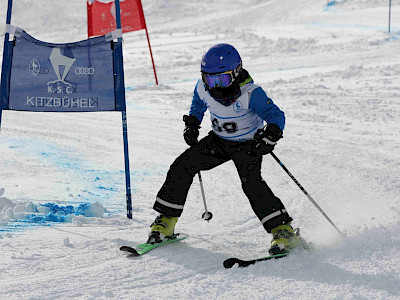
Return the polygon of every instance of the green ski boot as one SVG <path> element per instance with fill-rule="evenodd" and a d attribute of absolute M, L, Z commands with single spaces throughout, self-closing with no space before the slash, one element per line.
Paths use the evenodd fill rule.
<path fill-rule="evenodd" d="M 149 234 L 149 238 L 147 242 L 149 244 L 160 243 L 164 241 L 173 236 L 174 232 L 175 226 L 178 220 L 178 217 L 172 217 L 164 215 L 159 215 L 151 225 L 151 231 Z"/>
<path fill-rule="evenodd" d="M 269 250 L 270 255 L 272 255 L 288 253 L 292 250 L 298 246 L 300 241 L 294 230 L 290 224 L 291 223 L 286 224 L 277 226 L 271 230 L 273 237 L 271 244 L 271 248 Z"/>

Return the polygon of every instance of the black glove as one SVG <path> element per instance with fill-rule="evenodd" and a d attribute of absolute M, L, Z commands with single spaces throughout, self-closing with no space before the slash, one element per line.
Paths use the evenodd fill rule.
<path fill-rule="evenodd" d="M 183 134 L 185 142 L 190 146 L 195 145 L 193 144 L 197 143 L 197 139 L 199 135 L 200 121 L 194 116 L 183 115 L 183 122 L 184 120 L 186 126 L 185 127 Z"/>
<path fill-rule="evenodd" d="M 279 139 L 282 138 L 283 134 L 281 129 L 276 125 L 271 123 L 265 126 L 264 129 L 259 129 L 254 136 L 254 140 L 256 141 L 255 146 L 256 149 L 259 149 L 263 155 L 267 154 L 273 151 L 274 147 Z"/>

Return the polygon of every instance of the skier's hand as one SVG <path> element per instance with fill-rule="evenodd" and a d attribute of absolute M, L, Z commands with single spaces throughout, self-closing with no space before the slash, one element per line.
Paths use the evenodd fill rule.
<path fill-rule="evenodd" d="M 185 127 L 183 134 L 185 142 L 190 146 L 194 145 L 197 141 L 199 134 L 200 123 L 196 117 L 192 116 L 184 115 L 183 117 L 183 121 L 184 121 L 186 126 Z"/>
<path fill-rule="evenodd" d="M 255 144 L 255 148 L 257 149 L 264 155 L 269 153 L 272 152 L 277 142 L 281 137 L 282 139 L 282 132 L 280 128 L 276 125 L 271 123 L 265 126 L 264 129 L 259 129 L 254 136 Z"/>
<path fill-rule="evenodd" d="M 257 144 L 256 144 L 255 148 L 257 152 L 262 153 L 260 154 L 265 155 L 271 153 L 274 149 L 275 145 L 266 144 L 264 141 L 262 141 Z"/>

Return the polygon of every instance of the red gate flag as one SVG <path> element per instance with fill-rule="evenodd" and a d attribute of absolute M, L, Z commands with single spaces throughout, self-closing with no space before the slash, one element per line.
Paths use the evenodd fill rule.
<path fill-rule="evenodd" d="M 116 29 L 116 17 L 115 2 L 113 1 L 109 3 L 104 3 L 97 1 L 89 1 L 87 3 L 88 25 L 88 37 L 103 35 Z M 141 0 L 126 0 L 120 2 L 122 33 L 145 29 L 146 27 Z"/>
<path fill-rule="evenodd" d="M 105 3 L 94 0 L 87 0 L 88 37 L 91 37 L 100 35 L 104 35 L 115 30 L 116 28 L 116 16 L 115 1 Z M 120 5 L 120 10 L 122 33 L 145 29 L 147 39 L 156 83 L 158 86 L 158 81 L 153 57 L 148 33 L 147 29 L 142 5 L 141 0 L 121 0 Z"/>

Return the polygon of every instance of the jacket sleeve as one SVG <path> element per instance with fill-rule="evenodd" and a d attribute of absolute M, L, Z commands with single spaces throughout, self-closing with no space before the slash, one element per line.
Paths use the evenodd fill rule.
<path fill-rule="evenodd" d="M 250 99 L 249 108 L 253 111 L 262 119 L 268 123 L 271 123 L 276 125 L 283 131 L 285 124 L 285 117 L 284 112 L 279 109 L 267 95 L 261 87 L 257 87 L 252 93 Z"/>
<path fill-rule="evenodd" d="M 192 115 L 196 117 L 199 121 L 201 123 L 204 116 L 205 111 L 207 110 L 207 106 L 205 102 L 200 98 L 198 91 L 198 85 L 203 83 L 199 80 L 196 85 L 193 95 L 192 103 L 190 108 L 189 115 Z"/>

